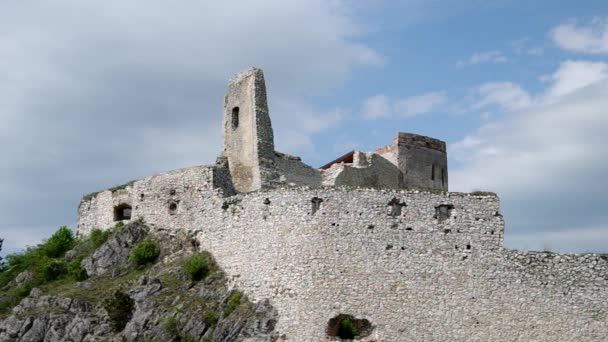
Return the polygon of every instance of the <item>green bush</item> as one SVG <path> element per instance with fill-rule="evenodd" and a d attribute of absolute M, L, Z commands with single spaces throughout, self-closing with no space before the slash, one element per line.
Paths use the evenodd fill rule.
<path fill-rule="evenodd" d="M 204 337 L 202 340 L 202 342 L 212 342 L 212 339 L 209 337 Z"/>
<path fill-rule="evenodd" d="M 184 341 L 187 342 L 195 342 L 197 341 L 196 338 L 192 337 L 194 336 L 189 335 L 185 337 Z"/>
<path fill-rule="evenodd" d="M 67 273 L 67 266 L 64 260 L 51 260 L 43 266 L 42 272 L 43 276 L 46 281 L 51 281 L 59 279 Z"/>
<path fill-rule="evenodd" d="M 180 336 L 179 335 L 178 322 L 176 318 L 174 317 L 168 317 L 170 318 L 163 319 L 161 323 L 161 327 L 163 331 L 163 332 L 172 337 Z"/>
<path fill-rule="evenodd" d="M 357 327 L 354 322 L 350 319 L 344 319 L 339 322 L 339 324 L 337 334 L 337 336 L 343 339 L 354 339 L 357 335 L 358 337 L 359 333 Z"/>
<path fill-rule="evenodd" d="M 69 277 L 77 281 L 82 281 L 87 279 L 88 277 L 86 270 L 82 265 L 81 263 L 81 259 L 76 259 L 71 261 L 71 262 L 67 264 L 67 272 Z"/>
<path fill-rule="evenodd" d="M 110 324 L 113 330 L 116 332 L 122 331 L 128 322 L 132 318 L 132 314 L 134 307 L 134 301 L 129 295 L 125 293 L 120 291 L 116 291 L 111 297 L 106 299 L 103 304 L 104 308 L 107 312 L 110 320 Z"/>
<path fill-rule="evenodd" d="M 43 242 L 42 248 L 47 256 L 51 258 L 55 258 L 63 256 L 67 251 L 73 248 L 75 244 L 75 240 L 73 234 L 71 230 L 65 226 L 61 226 L 44 244 Z"/>
<path fill-rule="evenodd" d="M 224 309 L 224 315 L 225 317 L 230 315 L 240 304 L 243 296 L 241 292 L 239 291 L 234 291 L 229 295 L 227 303 Z"/>
<path fill-rule="evenodd" d="M 105 230 L 105 231 L 98 228 L 94 228 L 91 232 L 90 235 L 90 239 L 95 249 L 102 245 L 105 241 L 106 242 L 109 236 L 110 232 L 110 230 Z"/>
<path fill-rule="evenodd" d="M 194 254 L 183 263 L 182 267 L 185 273 L 189 276 L 192 281 L 198 281 L 206 278 L 210 273 L 216 269 L 216 265 L 214 259 L 209 253 L 205 252 L 203 253 Z"/>
<path fill-rule="evenodd" d="M 151 239 L 146 239 L 139 243 L 134 246 L 130 253 L 129 260 L 138 266 L 142 266 L 147 264 L 152 263 L 156 260 L 160 253 L 160 249 L 158 243 Z"/>

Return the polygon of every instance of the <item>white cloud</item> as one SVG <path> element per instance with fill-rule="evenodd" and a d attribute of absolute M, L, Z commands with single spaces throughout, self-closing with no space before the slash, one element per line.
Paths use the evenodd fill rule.
<path fill-rule="evenodd" d="M 273 127 L 280 127 L 280 129 L 274 129 L 276 148 L 281 151 L 289 153 L 293 153 L 296 151 L 314 152 L 314 146 L 311 137 L 313 135 L 338 124 L 348 115 L 347 111 L 341 108 L 335 108 L 326 112 L 312 106 L 302 99 L 296 96 L 290 97 L 282 97 L 271 101 L 270 113 L 285 113 L 289 115 L 272 116 L 273 120 Z"/>
<path fill-rule="evenodd" d="M 379 118 L 388 117 L 392 115 L 391 105 L 389 99 L 386 95 L 381 94 L 375 95 L 368 98 L 364 101 L 362 112 L 363 117 L 369 119 L 375 119 Z"/>
<path fill-rule="evenodd" d="M 600 62 L 578 61 L 565 61 L 560 66 L 558 70 L 553 73 L 549 78 L 553 83 L 552 87 L 548 90 L 548 95 L 552 97 L 556 97 L 564 95 L 604 79 L 608 78 L 608 64 Z"/>
<path fill-rule="evenodd" d="M 597 17 L 588 22 L 581 24 L 575 20 L 571 20 L 556 27 L 551 32 L 551 38 L 560 48 L 573 51 L 596 54 L 603 54 L 608 53 L 608 18 Z"/>
<path fill-rule="evenodd" d="M 582 88 L 573 86 L 580 83 L 579 73 L 562 72 L 571 68 L 569 62 L 565 62 L 556 71 L 549 89 L 566 89 L 568 84 L 572 85 L 569 92 L 549 91 L 545 95 L 531 101 L 530 96 L 512 96 L 492 97 L 493 101 L 513 111 L 505 120 L 484 126 L 475 133 L 450 146 L 457 155 L 465 155 L 473 162 L 463 171 L 456 171 L 453 175 L 454 184 L 461 190 L 470 190 L 476 188 L 498 188 L 509 192 L 518 191 L 524 192 L 531 186 L 551 187 L 561 182 L 555 177 L 566 176 L 562 173 L 574 170 L 568 165 L 601 166 L 608 166 L 608 159 L 595 157 L 598 146 L 608 145 L 608 136 L 599 133 L 602 128 L 608 129 L 608 118 L 603 110 L 608 104 L 608 80 L 599 80 Z M 515 177 L 507 175 L 516 170 L 537 170 L 546 169 L 550 165 L 552 170 L 549 174 L 542 172 L 523 172 Z M 523 92 L 520 87 L 510 83 L 506 86 L 489 87 L 499 89 L 517 89 L 506 94 Z M 518 111 L 524 103 L 536 102 L 533 106 Z M 577 69 L 586 65 L 592 69 L 597 67 L 593 64 L 578 64 Z M 492 103 L 484 97 L 482 104 Z"/>
<path fill-rule="evenodd" d="M 292 153 L 311 151 L 311 136 L 339 122 L 345 114 L 342 109 L 312 108 L 300 94 L 315 96 L 340 87 L 356 68 L 382 65 L 385 59 L 374 50 L 358 40 L 368 30 L 357 18 L 348 0 L 323 1 L 317 0 L 224 2 L 184 1 L 177 3 L 138 0 L 125 2 L 59 0 L 40 4 L 17 2 L 3 4 L 0 13 L 0 61 L 12 67 L 3 69 L 0 85 L 0 152 L 7 163 L 0 170 L 0 184 L 4 195 L 0 200 L 0 234 L 14 226 L 48 227 L 48 234 L 63 223 L 74 221 L 74 211 L 82 194 L 162 170 L 213 162 L 220 151 L 220 126 L 223 94 L 229 77 L 241 69 L 252 66 L 262 67 L 266 74 L 271 114 L 276 132 L 290 132 L 277 135 L 277 145 Z M 12 239 L 7 238 L 5 245 L 10 248 Z M 34 207 L 37 215 L 28 215 Z"/>
<path fill-rule="evenodd" d="M 466 60 L 457 62 L 457 66 L 461 67 L 483 63 L 504 63 L 508 61 L 508 59 L 501 51 L 493 50 L 494 51 L 477 52 L 472 55 Z"/>
<path fill-rule="evenodd" d="M 527 107 L 532 103 L 531 96 L 522 88 L 518 85 L 511 82 L 490 82 L 478 86 L 475 90 L 475 94 L 478 98 L 472 106 L 473 109 L 481 109 L 493 105 L 497 105 L 502 108 L 510 110 L 515 110 Z"/>
<path fill-rule="evenodd" d="M 396 114 L 406 117 L 410 117 L 430 112 L 436 109 L 447 101 L 447 97 L 444 91 L 437 92 L 432 92 L 403 99 L 396 100 L 394 104 L 394 110 Z"/>
<path fill-rule="evenodd" d="M 540 56 L 544 54 L 544 48 L 540 46 L 534 44 L 533 40 L 528 37 L 523 38 L 519 39 L 513 41 L 509 44 L 511 47 L 514 53 L 522 55 L 522 54 L 526 55 L 535 56 Z"/>
<path fill-rule="evenodd" d="M 587 77 L 602 68 L 595 63 L 566 61 L 553 74 L 546 90 L 536 97 L 524 96 L 528 100 L 522 101 L 521 96 L 501 97 L 495 101 L 511 111 L 494 124 L 484 126 L 460 141 L 449 145 L 450 155 L 458 161 L 459 166 L 450 170 L 450 189 L 458 191 L 469 191 L 478 189 L 496 191 L 501 197 L 507 223 L 507 239 L 512 234 L 515 245 L 521 246 L 522 235 L 527 229 L 539 232 L 536 236 L 540 241 L 554 247 L 566 242 L 563 234 L 541 236 L 543 231 L 556 231 L 608 221 L 608 216 L 603 208 L 605 195 L 608 191 L 608 158 L 604 148 L 608 145 L 608 117 L 605 111 L 608 106 L 608 78 Z M 607 234 L 596 235 L 603 239 L 604 247 L 608 242 Z M 519 93 L 520 87 L 511 84 L 507 88 L 518 90 L 513 93 Z M 509 224 L 515 222 L 516 230 L 509 230 Z M 520 103 L 532 102 L 530 106 L 521 107 Z M 560 217 L 557 222 L 546 217 Z"/>
<path fill-rule="evenodd" d="M 383 94 L 374 95 L 366 99 L 363 103 L 361 111 L 361 116 L 366 119 L 375 119 L 393 117 L 395 116 L 410 117 L 428 113 L 438 109 L 447 102 L 448 98 L 445 91 L 435 91 L 405 98 L 390 98 Z"/>

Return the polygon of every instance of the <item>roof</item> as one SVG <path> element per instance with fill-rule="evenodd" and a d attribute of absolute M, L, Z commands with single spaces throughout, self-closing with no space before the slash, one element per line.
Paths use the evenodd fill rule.
<path fill-rule="evenodd" d="M 353 150 L 336 159 L 320 167 L 320 169 L 326 169 L 330 168 L 333 164 L 342 163 L 353 163 L 353 156 L 355 151 Z"/>

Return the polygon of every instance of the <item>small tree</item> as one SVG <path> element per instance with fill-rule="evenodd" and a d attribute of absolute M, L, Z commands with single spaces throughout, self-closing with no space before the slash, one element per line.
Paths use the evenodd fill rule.
<path fill-rule="evenodd" d="M 134 301 L 129 295 L 125 293 L 120 291 L 116 291 L 112 297 L 108 298 L 104 302 L 104 308 L 108 314 L 110 320 L 110 324 L 113 330 L 116 332 L 122 331 L 128 322 L 132 318 L 132 314 L 134 307 Z"/>
<path fill-rule="evenodd" d="M 2 271 L 4 263 L 2 256 L 0 256 L 0 271 Z M 1 253 L 3 242 L 4 241 L 1 237 L 0 239 L 0 251 Z"/>
<path fill-rule="evenodd" d="M 72 231 L 66 226 L 61 226 L 42 246 L 44 251 L 47 256 L 51 258 L 55 258 L 63 256 L 67 251 L 73 248 L 75 244 L 75 240 Z"/>

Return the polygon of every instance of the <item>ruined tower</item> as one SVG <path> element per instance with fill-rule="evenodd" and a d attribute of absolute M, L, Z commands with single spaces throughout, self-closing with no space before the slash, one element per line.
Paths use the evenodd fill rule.
<path fill-rule="evenodd" d="M 274 157 L 274 147 L 273 132 L 269 115 L 263 71 L 257 68 L 252 68 L 237 74 L 229 82 L 228 91 L 225 96 L 223 118 L 223 156 L 227 158 L 234 187 L 239 192 L 248 192 L 261 189 L 265 181 L 264 165 L 271 164 Z"/>
<path fill-rule="evenodd" d="M 401 182 L 401 187 L 408 189 L 416 189 L 448 191 L 448 174 L 446 146 L 443 141 L 425 136 L 415 134 L 399 132 L 390 144 L 376 150 L 376 152 L 398 167 L 401 172 L 402 177 Z"/>

